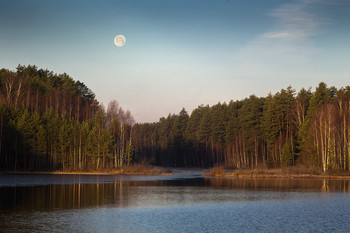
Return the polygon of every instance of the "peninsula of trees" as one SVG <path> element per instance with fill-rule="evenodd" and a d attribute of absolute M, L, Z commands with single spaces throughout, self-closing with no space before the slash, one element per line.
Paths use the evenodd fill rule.
<path fill-rule="evenodd" d="M 113 169 L 132 163 L 148 162 L 155 165 L 177 167 L 209 167 L 219 164 L 232 168 L 252 168 L 263 167 L 268 168 L 300 165 L 317 168 L 325 172 L 333 170 L 350 171 L 350 86 L 339 88 L 329 87 L 323 82 L 319 83 L 315 91 L 302 89 L 298 93 L 291 87 L 265 97 L 257 97 L 253 95 L 243 100 L 209 106 L 199 106 L 189 115 L 184 108 L 180 113 L 167 116 L 154 123 L 135 123 L 130 112 L 122 109 L 116 101 L 111 101 L 106 110 L 97 101 L 94 94 L 84 83 L 74 80 L 66 74 L 57 75 L 52 72 L 30 66 L 18 66 L 16 72 L 5 69 L 0 70 L 0 168 L 10 170 L 93 170 Z"/>

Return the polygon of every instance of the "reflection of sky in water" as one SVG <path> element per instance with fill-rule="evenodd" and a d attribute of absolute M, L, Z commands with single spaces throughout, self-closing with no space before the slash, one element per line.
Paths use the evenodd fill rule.
<path fill-rule="evenodd" d="M 348 219 L 350 212 L 350 198 L 340 192 L 325 196 L 317 192 L 311 192 L 304 196 L 300 193 L 300 199 L 286 199 L 280 194 L 281 199 L 264 200 L 264 198 L 259 198 L 255 201 L 221 202 L 203 203 L 197 202 L 180 205 L 150 206 L 145 206 L 122 208 L 116 208 L 112 205 L 109 206 L 67 210 L 18 212 L 14 214 L 2 215 L 4 221 L 0 225 L 4 229 L 24 229 L 23 232 L 29 231 L 48 232 L 165 232 L 348 232 L 350 225 Z M 252 191 L 256 196 L 258 192 Z"/>
<path fill-rule="evenodd" d="M 51 174 L 47 175 L 39 174 L 0 174 L 0 187 L 9 186 L 7 187 L 22 186 L 46 185 L 59 184 L 86 184 L 107 183 L 111 183 L 123 181 L 153 181 L 164 180 L 185 179 L 199 177 L 204 173 L 199 171 L 194 171 L 190 173 L 181 173 L 181 172 L 189 170 L 184 170 L 176 169 L 175 172 L 180 172 L 180 173 L 176 173 L 172 176 L 160 176 L 152 175 L 148 176 L 124 175 L 59 175 Z"/>
<path fill-rule="evenodd" d="M 252 179 L 226 178 L 205 178 L 197 173 L 178 173 L 173 176 L 98 176 L 90 175 L 86 176 L 70 175 L 0 175 L 0 229 L 7 231 L 26 232 L 30 231 L 49 232 L 191 232 L 244 232 L 248 231 L 269 232 L 293 232 L 297 231 L 324 232 L 334 231 L 346 233 L 349 226 L 350 206 L 349 180 L 295 179 Z"/>

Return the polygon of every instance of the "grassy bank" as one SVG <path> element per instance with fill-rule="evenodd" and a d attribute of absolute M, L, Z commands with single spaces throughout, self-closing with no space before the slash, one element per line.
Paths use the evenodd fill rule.
<path fill-rule="evenodd" d="M 156 167 L 147 165 L 141 165 L 137 164 L 135 165 L 125 166 L 125 167 L 117 169 L 105 170 L 99 170 L 77 171 L 3 171 L 6 173 L 27 174 L 56 174 L 77 175 L 173 175 L 173 172 L 171 170 L 160 167 Z"/>
<path fill-rule="evenodd" d="M 334 171 L 325 173 L 318 169 L 313 168 L 297 167 L 290 167 L 274 169 L 268 169 L 264 168 L 256 169 L 243 169 L 227 170 L 220 166 L 211 168 L 209 173 L 205 174 L 205 176 L 211 176 L 234 177 L 239 177 L 262 178 L 333 178 L 346 179 L 350 179 L 350 173 L 346 172 Z"/>

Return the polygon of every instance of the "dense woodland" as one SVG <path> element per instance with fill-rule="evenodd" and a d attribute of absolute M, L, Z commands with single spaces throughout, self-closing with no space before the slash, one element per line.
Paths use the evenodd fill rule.
<path fill-rule="evenodd" d="M 184 108 L 178 115 L 170 115 L 166 118 L 162 118 L 156 123 L 136 124 L 132 131 L 133 142 L 138 156 L 142 156 L 157 164 L 165 166 L 210 167 L 217 164 L 232 168 L 272 168 L 299 165 L 321 169 L 325 172 L 332 170 L 350 170 L 350 87 L 341 88 L 329 87 L 322 81 L 313 93 L 310 89 L 302 89 L 297 93 L 291 86 L 276 93 L 260 98 L 253 95 L 243 100 L 209 106 L 200 106 L 192 111 L 190 116 Z"/>
<path fill-rule="evenodd" d="M 350 170 L 350 86 L 342 88 L 329 87 L 323 82 L 319 83 L 314 92 L 310 89 L 301 89 L 298 93 L 291 87 L 265 97 L 257 97 L 253 95 L 243 100 L 220 103 L 213 106 L 200 105 L 189 115 L 184 108 L 180 113 L 163 117 L 156 123 L 135 123 L 130 112 L 123 110 L 115 100 L 110 102 L 106 110 L 95 98 L 95 94 L 83 83 L 74 80 L 66 74 L 58 74 L 32 66 L 23 66 L 19 65 L 15 71 L 0 69 L 0 168 L 11 170 L 90 170 L 113 169 L 132 163 L 147 163 L 156 165 L 178 167 L 209 167 L 219 164 L 232 168 L 268 168 L 301 165 L 321 169 L 326 172 L 332 170 Z"/>
<path fill-rule="evenodd" d="M 95 98 L 95 94 L 83 83 L 79 81 L 75 81 L 65 73 L 58 75 L 50 71 L 30 66 L 18 66 L 15 72 L 4 69 L 0 70 L 1 91 L 0 96 L 0 168 L 14 170 L 78 170 L 116 168 L 130 163 L 134 153 L 131 141 L 131 129 L 134 122 L 130 112 L 122 109 L 115 100 L 108 104 L 107 113 Z"/>

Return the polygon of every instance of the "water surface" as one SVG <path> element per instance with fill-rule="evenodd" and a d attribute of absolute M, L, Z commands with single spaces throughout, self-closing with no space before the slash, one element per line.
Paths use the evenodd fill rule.
<path fill-rule="evenodd" d="M 306 232 L 348 232 L 350 211 L 350 180 L 296 179 L 255 179 L 203 177 L 201 171 L 191 173 L 180 173 L 173 176 L 138 176 L 50 175 L 20 175 L 0 174 L 0 230 L 6 232 L 145 232 Z"/>

